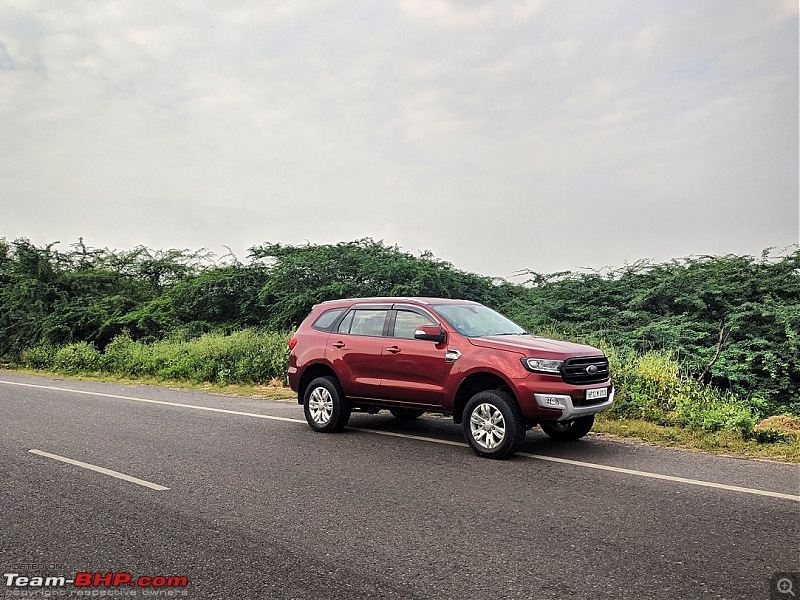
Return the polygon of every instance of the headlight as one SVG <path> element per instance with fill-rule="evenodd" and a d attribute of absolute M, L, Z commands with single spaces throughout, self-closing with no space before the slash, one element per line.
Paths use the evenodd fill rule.
<path fill-rule="evenodd" d="M 535 372 L 559 374 L 559 370 L 564 361 L 559 360 L 536 358 L 522 358 L 521 361 L 524 367 L 530 371 Z"/>

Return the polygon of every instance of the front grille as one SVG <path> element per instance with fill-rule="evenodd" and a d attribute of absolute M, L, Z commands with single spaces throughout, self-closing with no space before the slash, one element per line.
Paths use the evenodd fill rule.
<path fill-rule="evenodd" d="M 578 385 L 597 383 L 606 381 L 609 377 L 609 365 L 606 356 L 594 356 L 592 357 L 580 357 L 567 359 L 563 364 L 560 369 L 563 380 L 567 383 Z M 587 372 L 587 367 L 591 372 L 593 365 L 597 371 L 593 373 Z"/>

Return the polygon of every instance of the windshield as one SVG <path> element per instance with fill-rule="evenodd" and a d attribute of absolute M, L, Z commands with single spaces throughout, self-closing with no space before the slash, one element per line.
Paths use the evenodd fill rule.
<path fill-rule="evenodd" d="M 470 337 L 477 337 L 495 335 L 522 335 L 527 333 L 526 331 L 502 315 L 487 307 L 480 305 L 441 305 L 431 307 L 461 334 Z"/>

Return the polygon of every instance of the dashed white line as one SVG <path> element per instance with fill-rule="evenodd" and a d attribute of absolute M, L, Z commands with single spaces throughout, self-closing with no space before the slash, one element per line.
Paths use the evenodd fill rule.
<path fill-rule="evenodd" d="M 35 449 L 31 449 L 27 452 L 40 456 L 83 468 L 143 486 L 158 491 L 162 491 L 169 490 L 170 488 L 144 480 L 116 471 L 95 465 L 91 464 Z"/>
<path fill-rule="evenodd" d="M 614 472 L 629 475 L 704 487 L 770 497 L 800 502 L 800 496 L 771 491 L 673 476 L 650 472 L 542 455 L 527 453 L 518 453 L 519 456 L 539 460 Z M 133 397 L 50 386 L 4 381 L 0 380 L 0 384 L 20 386 L 119 399 L 198 410 L 258 418 L 270 420 L 306 424 L 305 420 L 194 405 Z M 467 443 L 423 436 L 355 427 L 350 427 L 350 429 L 372 434 L 401 438 L 453 446 L 467 447 Z M 65 463 L 72 459 L 65 459 Z M 95 470 L 102 469 L 98 466 Z"/>

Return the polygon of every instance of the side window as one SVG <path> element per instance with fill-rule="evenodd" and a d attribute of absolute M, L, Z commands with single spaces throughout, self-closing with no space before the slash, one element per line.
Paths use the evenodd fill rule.
<path fill-rule="evenodd" d="M 340 323 L 338 329 L 337 327 L 337 332 L 342 333 L 349 333 L 353 319 L 354 311 L 351 310 Z"/>
<path fill-rule="evenodd" d="M 414 339 L 414 333 L 417 327 L 421 325 L 436 325 L 437 323 L 429 317 L 412 311 L 404 310 L 398 310 L 396 314 L 394 333 L 393 337 L 404 339 Z"/>
<path fill-rule="evenodd" d="M 351 310 L 340 325 L 337 332 L 369 336 L 382 336 L 385 322 L 388 310 L 384 309 L 379 310 L 361 309 Z"/>
<path fill-rule="evenodd" d="M 313 329 L 324 331 L 328 330 L 339 316 L 344 312 L 345 308 L 338 308 L 326 311 L 317 318 L 312 325 Z"/>

